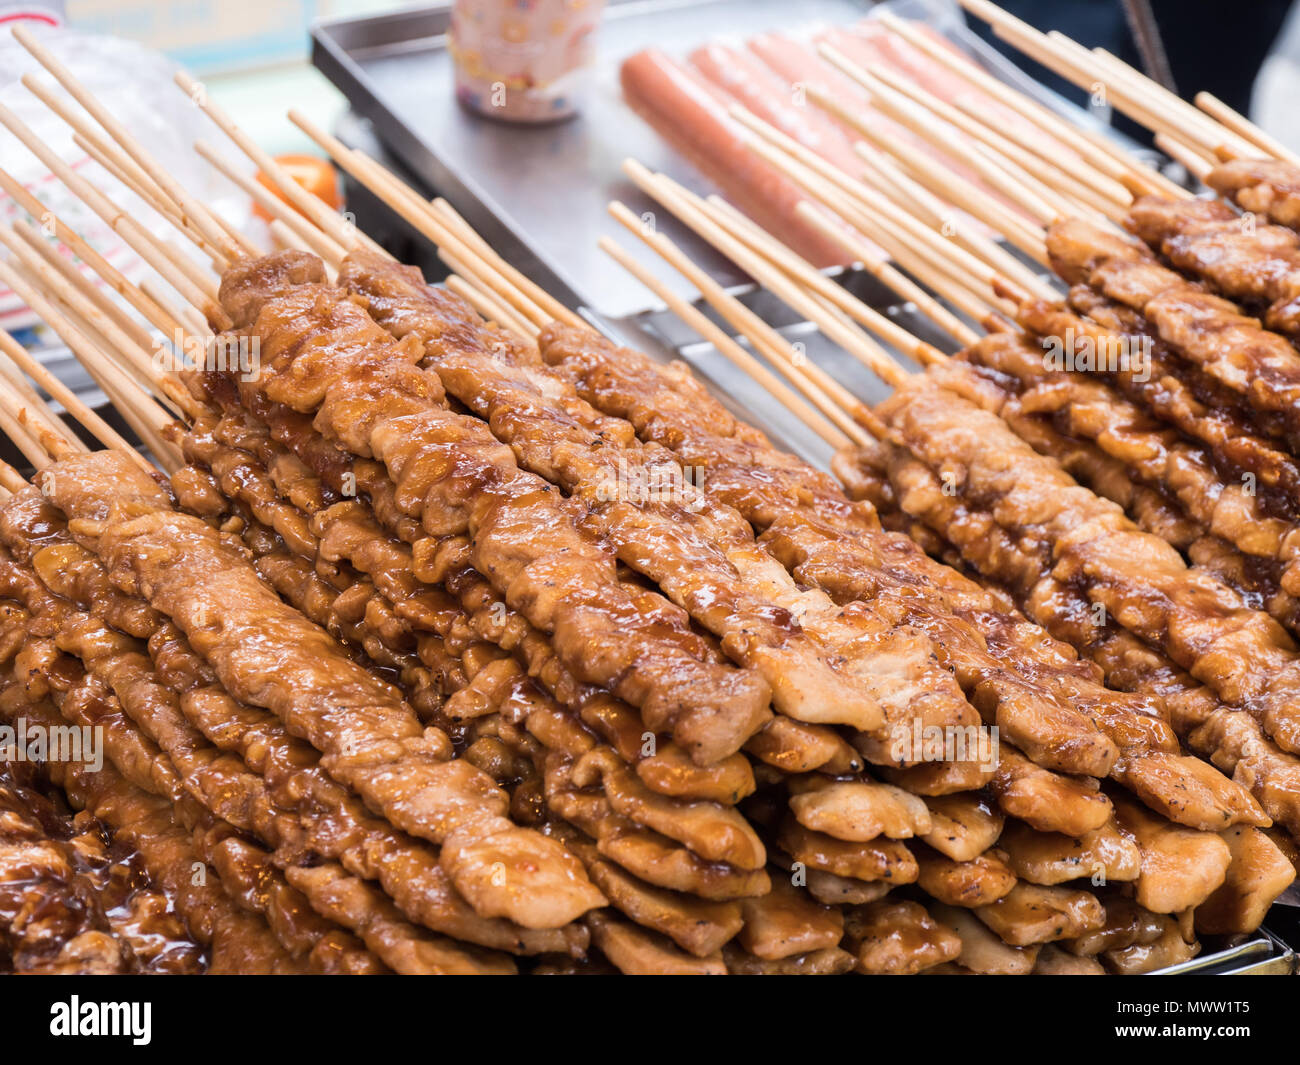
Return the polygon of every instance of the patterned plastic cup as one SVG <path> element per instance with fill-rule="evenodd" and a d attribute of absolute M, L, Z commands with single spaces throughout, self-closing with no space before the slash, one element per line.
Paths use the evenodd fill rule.
<path fill-rule="evenodd" d="M 456 95 L 465 107 L 486 116 L 510 122 L 539 123 L 565 119 L 575 113 L 593 54 L 593 40 L 604 6 L 604 0 L 454 0 L 449 41 L 454 61 Z"/>

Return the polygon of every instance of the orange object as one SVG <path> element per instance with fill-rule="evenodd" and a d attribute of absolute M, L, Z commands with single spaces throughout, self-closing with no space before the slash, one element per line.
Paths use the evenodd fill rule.
<path fill-rule="evenodd" d="M 275 157 L 275 161 L 284 168 L 295 182 L 322 201 L 334 211 L 341 209 L 342 203 L 336 171 L 329 161 L 312 155 L 296 154 L 288 154 Z M 288 202 L 275 183 L 259 170 L 256 179 L 280 199 Z M 254 204 L 254 214 L 266 221 L 272 220 L 262 207 Z"/>

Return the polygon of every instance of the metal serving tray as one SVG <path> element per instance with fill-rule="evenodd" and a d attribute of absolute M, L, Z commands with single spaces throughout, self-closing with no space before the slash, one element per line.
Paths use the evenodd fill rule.
<path fill-rule="evenodd" d="M 1259 934 L 1244 943 L 1161 970 L 1148 975 L 1297 975 L 1297 953 L 1265 929 L 1261 929 Z"/>
<path fill-rule="evenodd" d="M 348 97 L 356 114 L 370 121 L 380 142 L 402 167 L 452 202 L 501 254 L 565 302 L 578 307 L 609 336 L 664 356 L 685 356 L 729 404 L 807 460 L 824 467 L 831 457 L 827 446 L 766 393 L 668 315 L 653 313 L 651 294 L 595 247 L 599 236 L 611 235 L 681 295 L 694 297 L 693 289 L 606 215 L 607 202 L 619 198 L 638 212 L 653 207 L 620 173 L 621 160 L 631 155 L 702 193 L 714 190 L 622 101 L 617 69 L 625 57 L 653 42 L 679 56 L 704 41 L 732 35 L 856 22 L 874 6 L 863 0 L 614 0 L 602 25 L 593 84 L 580 116 L 564 124 L 532 127 L 494 123 L 466 113 L 454 99 L 446 33 L 450 18 L 450 0 L 376 16 L 326 20 L 313 25 L 313 61 Z M 1102 129 L 1099 120 L 1040 86 L 967 31 L 952 0 L 907 0 L 887 5 L 905 17 L 924 17 L 996 75 L 1080 123 Z M 807 354 L 870 403 L 883 398 L 887 390 L 857 362 L 771 298 L 757 294 L 764 317 L 807 346 Z M 661 210 L 656 222 L 721 284 L 743 295 L 749 279 Z M 841 279 L 873 305 L 900 317 L 900 324 L 924 335 L 930 328 L 874 280 L 849 274 Z"/>
<path fill-rule="evenodd" d="M 619 171 L 622 160 L 630 155 L 700 191 L 711 191 L 703 179 L 624 103 L 617 77 L 623 59 L 652 43 L 679 56 L 704 41 L 768 30 L 791 30 L 857 21 L 874 6 L 867 0 L 630 0 L 611 3 L 599 33 L 596 68 L 581 112 L 575 119 L 555 125 L 523 126 L 485 120 L 462 109 L 452 94 L 452 62 L 446 46 L 451 3 L 443 0 L 430 6 L 373 16 L 322 21 L 313 26 L 313 62 L 346 94 L 356 112 L 372 121 L 380 138 L 411 170 L 446 197 L 509 259 L 544 264 L 546 275 L 537 279 L 606 318 L 619 318 L 647 308 L 647 292 L 595 247 L 601 234 L 626 236 L 605 211 L 608 200 L 623 199 L 635 209 L 649 205 Z M 1086 123 L 1090 116 L 1042 89 L 963 27 L 950 0 L 912 0 L 890 6 L 905 15 L 923 15 L 998 75 Z M 717 279 L 727 285 L 745 280 L 720 256 L 699 254 Z M 704 247 L 692 239 L 686 241 L 693 254 Z M 691 289 L 678 280 L 677 289 L 685 295 Z M 684 230 L 665 228 L 674 239 Z M 650 264 L 654 254 L 637 249 Z"/>

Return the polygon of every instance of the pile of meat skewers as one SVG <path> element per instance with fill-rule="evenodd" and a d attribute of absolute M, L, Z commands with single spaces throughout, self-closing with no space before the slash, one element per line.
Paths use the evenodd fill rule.
<path fill-rule="evenodd" d="M 551 323 L 504 272 L 476 300 L 510 299 L 496 324 L 318 215 L 317 249 L 253 256 L 161 184 L 154 193 L 221 262 L 221 285 L 201 308 L 221 344 L 258 350 L 257 372 L 209 364 L 142 388 L 118 381 L 118 404 L 154 433 L 165 479 L 118 446 L 87 454 L 50 424 L 14 416 L 6 429 L 40 469 L 31 486 L 12 475 L 0 515 L 8 603 L 4 716 L 100 727 L 108 762 L 102 775 L 50 762 L 49 780 L 117 837 L 135 835 L 142 863 L 217 971 L 405 972 L 1147 972 L 1195 956 L 1202 936 L 1247 935 L 1295 874 L 1280 848 L 1273 792 L 1238 770 L 1233 781 L 1185 750 L 1169 689 L 1127 690 L 1016 610 L 1011 582 L 979 583 L 881 526 L 876 509 L 729 416 L 685 370 L 617 349 L 573 321 Z M 131 365 L 74 280 L 47 272 L 14 240 L 20 271 L 56 326 Z M 908 512 L 896 479 L 858 461 L 856 482 L 890 520 Z M 194 863 L 212 871 L 204 893 L 183 890 L 176 874 Z M 1263 726 L 1285 727 L 1283 696 Z M 137 309 L 146 294 L 119 287 Z"/>

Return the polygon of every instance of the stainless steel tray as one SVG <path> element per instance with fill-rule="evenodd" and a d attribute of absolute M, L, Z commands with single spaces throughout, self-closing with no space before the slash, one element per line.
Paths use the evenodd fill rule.
<path fill-rule="evenodd" d="M 462 110 L 452 93 L 452 63 L 445 44 L 451 5 L 445 0 L 428 7 L 381 16 L 325 21 L 313 26 L 313 62 L 347 95 L 355 110 L 373 121 L 380 136 L 406 164 L 452 202 L 504 254 L 538 260 L 569 295 L 603 316 L 618 317 L 646 308 L 646 291 L 595 247 L 599 235 L 621 232 L 604 210 L 610 198 L 642 203 L 618 168 L 629 154 L 703 192 L 702 179 L 624 104 L 618 82 L 620 61 L 654 41 L 670 42 L 674 50 L 745 27 L 787 28 L 814 21 L 847 22 L 860 18 L 870 5 L 860 0 L 678 0 L 633 0 L 611 4 L 599 32 L 597 65 L 581 114 L 565 123 L 533 127 L 487 121 Z M 708 268 L 727 285 L 745 280 L 720 257 L 709 255 Z M 681 229 L 665 229 L 676 240 Z M 691 240 L 693 255 L 702 249 Z"/>
<path fill-rule="evenodd" d="M 492 122 L 466 112 L 454 99 L 446 33 L 450 18 L 449 1 L 379 16 L 325 20 L 312 26 L 313 62 L 345 93 L 356 111 L 373 122 L 380 138 L 412 170 L 450 200 L 505 256 L 546 269 L 538 280 L 606 318 L 618 318 L 647 308 L 647 292 L 596 249 L 598 236 L 623 232 L 606 214 L 607 201 L 619 197 L 635 208 L 647 203 L 621 174 L 620 162 L 630 155 L 698 190 L 711 192 L 700 175 L 623 103 L 617 70 L 626 57 L 654 42 L 679 55 L 708 40 L 768 30 L 792 30 L 825 24 L 848 24 L 861 18 L 873 5 L 867 0 L 632 0 L 612 3 L 599 33 L 596 70 L 581 115 L 565 123 L 534 127 Z M 998 75 L 1086 123 L 1090 116 L 1043 90 L 964 28 L 950 0 L 912 0 L 896 7 L 900 13 L 925 16 Z M 724 259 L 700 253 L 710 271 L 725 285 L 745 280 Z M 685 295 L 690 289 L 678 280 L 677 289 Z M 693 254 L 702 247 L 688 239 Z M 666 229 L 675 240 L 681 229 Z"/>
<path fill-rule="evenodd" d="M 1243 943 L 1148 975 L 1297 975 L 1297 956 L 1292 949 L 1265 929 L 1261 929 L 1260 933 Z"/>
<path fill-rule="evenodd" d="M 450 2 L 375 16 L 326 20 L 313 25 L 313 61 L 348 97 L 356 113 L 370 120 L 380 141 L 406 168 L 454 204 L 506 258 L 617 339 L 663 356 L 684 355 L 709 380 L 718 394 L 792 450 L 823 467 L 830 458 L 825 444 L 751 381 L 741 376 L 707 344 L 698 343 L 669 316 L 649 312 L 651 295 L 596 248 L 597 238 L 609 233 L 679 293 L 692 298 L 695 291 L 606 215 L 607 201 L 621 198 L 637 212 L 652 205 L 620 175 L 621 160 L 631 155 L 701 192 L 713 191 L 691 165 L 678 157 L 622 100 L 616 72 L 624 57 L 654 42 L 679 55 L 704 41 L 733 34 L 854 22 L 873 6 L 864 0 L 615 0 L 602 26 L 594 84 L 582 114 L 568 123 L 533 128 L 490 122 L 464 112 L 453 97 L 451 64 L 446 45 Z M 951 0 L 909 0 L 888 5 L 906 17 L 925 17 L 992 72 L 1081 123 L 1102 127 L 1096 118 L 1042 88 L 966 30 Z M 885 387 L 809 325 L 794 320 L 777 301 L 758 295 L 769 318 L 807 346 L 807 354 L 869 402 L 884 398 Z M 743 292 L 748 278 L 660 210 L 657 222 L 724 286 Z M 924 334 L 928 325 L 895 304 L 892 294 L 868 278 L 845 279 L 874 305 L 902 316 L 902 324 Z"/>

